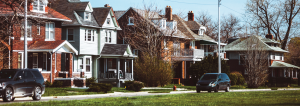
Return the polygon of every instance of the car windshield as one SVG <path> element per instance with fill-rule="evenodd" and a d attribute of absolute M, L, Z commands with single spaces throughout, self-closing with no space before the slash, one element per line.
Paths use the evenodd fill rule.
<path fill-rule="evenodd" d="M 0 79 L 12 79 L 16 73 L 16 71 L 0 71 Z"/>
<path fill-rule="evenodd" d="M 202 76 L 200 80 L 216 80 L 218 75 L 216 74 L 206 74 Z"/>

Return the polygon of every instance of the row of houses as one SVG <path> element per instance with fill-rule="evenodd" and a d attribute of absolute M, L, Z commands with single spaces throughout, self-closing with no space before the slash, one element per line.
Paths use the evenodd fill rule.
<path fill-rule="evenodd" d="M 140 20 L 147 20 L 148 24 L 160 31 L 161 36 L 166 37 L 159 41 L 161 44 L 160 49 L 174 51 L 170 54 L 162 53 L 163 59 L 167 61 L 175 61 L 176 63 L 174 78 L 185 80 L 190 78 L 189 67 L 197 61 L 201 61 L 206 56 L 216 54 L 210 49 L 218 44 L 215 40 L 205 34 L 206 27 L 200 24 L 194 20 L 194 14 L 191 10 L 187 13 L 188 17 L 187 21 L 177 15 L 172 13 L 172 6 L 166 6 L 165 10 L 165 14 L 161 14 L 131 7 L 124 11 L 115 11 L 107 4 L 102 7 L 92 7 L 91 2 L 83 2 L 79 0 L 61 0 L 57 1 L 52 5 L 48 4 L 47 0 L 34 0 L 28 3 L 28 13 L 29 19 L 27 29 L 28 33 L 27 37 L 28 41 L 28 68 L 32 68 L 39 69 L 46 80 L 52 82 L 55 80 L 65 80 L 84 77 L 89 78 L 93 77 L 98 79 L 97 82 L 117 82 L 118 87 L 123 81 L 134 80 L 133 73 L 133 59 L 141 55 L 137 52 L 141 51 L 129 43 L 125 38 L 136 32 L 127 29 L 140 26 L 136 23 Z M 9 54 L 12 58 L 8 64 L 4 63 L 0 65 L 9 65 L 9 68 L 17 69 L 24 68 L 24 35 L 22 27 L 14 27 L 14 31 L 13 35 L 10 39 L 11 54 Z M 241 70 L 236 68 L 237 63 L 235 59 L 239 59 L 240 54 L 234 52 L 239 52 L 238 48 L 232 49 L 238 44 L 238 40 L 226 46 L 223 43 L 219 45 L 225 46 L 224 51 L 220 54 L 223 60 L 229 60 L 229 64 L 234 71 Z M 283 59 L 279 61 L 273 58 L 273 52 L 270 52 L 270 67 L 277 68 L 279 67 L 272 64 L 288 64 L 283 62 Z M 276 47 L 269 45 L 265 45 L 274 49 L 279 56 L 286 50 L 280 50 Z M 272 43 L 276 44 L 279 42 L 265 38 L 263 43 Z M 279 71 L 272 71 L 272 76 L 282 76 Z M 292 73 L 291 76 L 296 78 L 297 71 L 287 71 Z M 44 21 L 36 21 L 31 19 L 37 18 Z M 9 8 L 6 6 L 1 4 L 1 8 Z M 295 66 L 291 68 L 299 68 Z"/>

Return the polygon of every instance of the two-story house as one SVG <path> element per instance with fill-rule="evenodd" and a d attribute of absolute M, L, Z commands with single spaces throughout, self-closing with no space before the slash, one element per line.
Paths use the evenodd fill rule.
<path fill-rule="evenodd" d="M 48 0 L 33 0 L 32 2 L 28 2 L 28 14 L 27 12 L 28 18 L 27 31 L 27 41 L 28 45 L 27 48 L 28 58 L 27 65 L 28 68 L 39 69 L 46 80 L 53 82 L 55 77 L 59 77 L 59 72 L 63 71 L 67 73 L 72 73 L 73 68 L 72 66 L 73 60 L 73 56 L 78 53 L 76 49 L 67 41 L 61 39 L 62 28 L 61 23 L 64 22 L 71 22 L 72 20 L 47 6 Z M 12 29 L 13 35 L 10 39 L 11 52 L 10 57 L 11 55 L 11 64 L 10 68 L 15 69 L 20 69 L 24 68 L 24 22 L 20 25 L 15 25 Z M 19 13 L 21 15 L 20 18 L 23 18 L 23 14 L 24 14 L 21 10 L 25 9 L 21 6 Z M 6 5 L 1 5 L 1 8 L 6 8 Z M 64 77 L 73 77 L 68 74 Z M 13 11 L 7 11 L 7 13 Z M 2 12 L 0 13 L 6 13 Z"/>
<path fill-rule="evenodd" d="M 81 74 L 81 76 L 89 78 L 93 77 L 98 79 L 98 82 L 117 82 L 118 86 L 120 85 L 119 81 L 123 82 L 129 80 L 133 80 L 133 58 L 135 57 L 132 53 L 129 44 L 117 44 L 117 31 L 121 29 L 116 19 L 112 8 L 107 4 L 103 7 L 93 8 L 90 2 L 82 2 L 79 0 L 61 0 L 56 2 L 56 6 L 57 5 L 55 9 L 73 20 L 72 22 L 66 22 L 62 23 L 62 38 L 70 42 L 70 44 L 74 46 L 77 51 L 78 49 L 78 55 L 74 56 L 74 69 L 73 76 L 77 76 Z"/>
<path fill-rule="evenodd" d="M 211 46 L 216 46 L 218 43 L 208 36 L 205 33 L 206 28 L 200 24 L 194 21 L 194 14 L 191 10 L 188 14 L 188 21 L 183 20 L 179 15 L 172 14 L 172 9 L 170 5 L 165 8 L 165 15 L 160 15 L 159 13 L 155 12 L 138 9 L 130 7 L 127 11 L 115 11 L 120 27 L 124 30 L 118 34 L 118 43 L 122 44 L 127 42 L 125 37 L 130 37 L 130 35 L 126 35 L 134 32 L 127 28 L 134 27 L 143 27 L 139 24 L 137 19 L 148 20 L 149 24 L 155 26 L 151 28 L 156 28 L 161 31 L 161 35 L 159 35 L 164 37 L 164 39 L 160 41 L 162 46 L 160 46 L 162 56 L 161 58 L 167 61 L 175 61 L 174 67 L 175 79 L 182 79 L 178 82 L 186 82 L 182 80 L 186 80 L 190 78 L 188 68 L 196 61 L 201 61 L 207 54 L 213 54 L 213 50 L 211 50 L 211 53 L 207 50 Z M 139 51 L 137 48 L 133 48 L 135 55 Z"/>
<path fill-rule="evenodd" d="M 229 59 L 228 62 L 231 71 L 236 71 L 240 72 L 245 76 L 247 76 L 247 71 L 245 70 L 243 56 L 245 56 L 244 52 L 248 50 L 245 47 L 245 45 L 250 45 L 248 44 L 254 45 L 252 42 L 248 43 L 250 39 L 255 39 L 259 40 L 256 42 L 261 43 L 261 44 L 263 48 L 267 53 L 267 57 L 268 65 L 269 73 L 269 77 L 284 77 L 297 78 L 297 72 L 300 67 L 287 63 L 284 62 L 284 53 L 285 53 L 289 52 L 280 48 L 280 42 L 274 40 L 272 35 L 268 35 L 264 38 L 260 36 L 253 35 L 245 38 L 231 39 L 229 40 L 229 44 L 225 46 L 226 56 Z"/>

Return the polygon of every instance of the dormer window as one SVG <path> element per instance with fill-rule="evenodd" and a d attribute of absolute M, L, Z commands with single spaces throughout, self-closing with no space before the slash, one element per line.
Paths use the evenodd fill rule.
<path fill-rule="evenodd" d="M 84 19 L 86 20 L 90 20 L 91 14 L 92 13 L 86 12 L 85 13 Z"/>
<path fill-rule="evenodd" d="M 205 31 L 204 29 L 200 29 L 199 31 L 199 35 L 202 36 L 203 36 L 203 35 Z"/>
<path fill-rule="evenodd" d="M 134 18 L 133 17 L 129 17 L 128 20 L 128 25 L 134 25 Z"/>
<path fill-rule="evenodd" d="M 164 30 L 166 27 L 166 20 L 161 20 L 161 26 Z"/>
<path fill-rule="evenodd" d="M 46 3 L 43 3 L 43 0 L 34 0 L 33 5 L 32 3 L 33 8 L 33 11 L 38 12 L 45 12 Z"/>

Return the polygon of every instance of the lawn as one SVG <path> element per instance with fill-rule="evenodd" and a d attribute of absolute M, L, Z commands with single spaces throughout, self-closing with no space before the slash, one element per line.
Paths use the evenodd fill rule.
<path fill-rule="evenodd" d="M 62 101 L 37 102 L 21 103 L 6 104 L 5 106 L 25 105 L 28 106 L 40 105 L 43 106 L 69 105 L 73 106 L 90 105 L 109 105 L 107 106 L 116 105 L 121 105 L 125 106 L 130 105 L 143 106 L 148 105 L 155 106 L 176 105 L 180 106 L 185 105 L 300 105 L 300 91 L 272 91 L 264 92 L 229 92 L 223 93 L 225 92 L 213 93 L 202 93 L 180 94 L 165 95 L 147 96 L 129 97 L 107 98 L 102 98 L 82 100 Z"/>
<path fill-rule="evenodd" d="M 82 95 L 97 94 L 105 94 L 102 92 L 87 92 L 86 89 L 79 89 L 66 87 L 64 88 L 58 88 L 46 87 L 46 88 L 45 92 L 43 96 L 62 96 L 77 95 Z"/>

